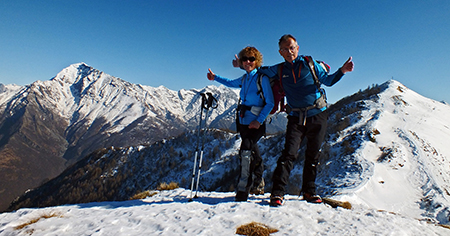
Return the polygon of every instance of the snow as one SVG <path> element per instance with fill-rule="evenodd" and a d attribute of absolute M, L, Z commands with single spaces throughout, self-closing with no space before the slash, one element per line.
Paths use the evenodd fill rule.
<path fill-rule="evenodd" d="M 331 149 L 340 149 L 342 140 L 351 138 L 360 141 L 360 146 L 354 146 L 355 150 L 351 155 L 340 155 L 331 158 L 327 164 L 335 162 L 344 164 L 344 168 L 355 166 L 361 169 L 357 171 L 349 170 L 345 178 L 333 179 L 338 187 L 334 189 L 341 200 L 346 200 L 373 209 L 385 210 L 413 218 L 448 224 L 449 220 L 450 196 L 449 192 L 450 188 L 450 147 L 448 143 L 450 136 L 449 127 L 450 107 L 446 104 L 426 98 L 410 90 L 400 83 L 392 80 L 385 84 L 388 88 L 376 96 L 376 99 L 364 99 L 365 108 L 358 115 L 353 124 L 339 134 L 336 142 L 330 142 Z M 337 175 L 337 170 L 327 169 L 328 175 L 319 176 L 319 181 L 323 189 L 331 188 L 327 185 L 329 178 Z M 367 139 L 369 133 L 373 133 L 372 140 Z M 338 162 L 344 159 L 349 161 Z"/>
<path fill-rule="evenodd" d="M 287 200 L 283 206 L 275 208 L 268 205 L 269 193 L 262 196 L 251 196 L 248 202 L 234 202 L 234 193 L 199 192 L 199 197 L 189 202 L 190 190 L 180 189 L 161 191 L 157 195 L 141 200 L 133 200 L 121 202 L 105 202 L 62 206 L 38 209 L 21 209 L 16 212 L 0 214 L 0 235 L 27 235 L 31 232 L 35 236 L 42 235 L 234 235 L 238 226 L 257 221 L 280 231 L 270 235 L 424 235 L 450 235 L 450 229 L 403 215 L 357 205 L 350 210 L 339 208 L 333 208 L 324 204 L 313 204 L 307 203 L 296 196 L 287 195 Z M 44 218 L 19 230 L 14 228 L 42 216 L 53 214 L 57 216 L 49 218 Z"/>
<path fill-rule="evenodd" d="M 25 87 L 13 84 L 8 85 L 4 85 L 0 83 L 0 104 L 4 104 L 5 102 L 9 100 L 19 91 Z"/>
<path fill-rule="evenodd" d="M 233 235 L 239 226 L 253 221 L 262 223 L 279 230 L 275 235 L 450 235 L 450 230 L 437 224 L 449 222 L 450 194 L 450 147 L 447 142 L 450 138 L 449 105 L 423 97 L 396 81 L 388 81 L 386 90 L 377 96 L 377 100 L 365 100 L 365 108 L 351 126 L 340 132 L 334 142 L 330 140 L 331 153 L 343 154 L 339 150 L 343 140 L 351 136 L 363 140 L 352 154 L 333 157 L 324 164 L 324 175 L 318 175 L 318 185 L 325 190 L 333 187 L 335 199 L 348 201 L 354 206 L 351 210 L 307 203 L 296 196 L 288 195 L 284 207 L 274 208 L 268 205 L 269 193 L 262 196 L 251 196 L 248 202 L 240 203 L 234 202 L 234 193 L 200 192 L 199 198 L 189 203 L 190 191 L 183 188 L 160 192 L 156 195 L 142 200 L 81 204 L 33 209 L 21 209 L 15 212 L 0 214 L 0 235 L 221 235 Z M 159 113 L 163 107 L 168 107 L 175 116 L 189 116 L 186 120 L 193 119 L 197 113 L 187 110 L 197 91 L 170 91 L 163 87 L 155 88 L 130 84 L 105 74 L 94 71 L 86 77 L 78 76 L 84 63 L 67 68 L 51 81 L 34 83 L 37 88 L 41 84 L 59 82 L 60 89 L 49 90 L 53 95 L 55 107 L 59 108 L 61 113 L 68 116 L 76 110 L 84 117 L 93 119 L 102 115 L 113 125 L 109 132 L 119 132 L 136 118 L 149 113 L 148 109 L 137 105 L 136 101 L 143 101 L 147 105 L 156 107 L 151 112 Z M 95 80 L 99 81 L 89 85 L 93 91 L 103 91 L 104 96 L 100 103 L 86 94 L 82 98 L 66 83 L 69 78 L 71 84 L 77 83 L 77 79 Z M 6 91 L 0 94 L 0 101 L 9 100 L 22 87 L 7 87 Z M 15 228 L 32 220 L 54 212 L 56 217 L 44 218 L 21 229 Z M 127 90 L 102 90 L 104 84 L 113 83 L 127 88 Z M 221 155 L 235 155 L 239 142 Z M 272 172 L 277 158 L 273 156 L 267 167 L 266 172 Z M 367 134 L 375 130 L 380 134 L 373 133 L 373 140 L 367 140 Z M 77 99 L 86 99 L 82 106 L 78 108 Z M 356 136 L 354 131 L 360 129 L 364 135 Z M 80 93 L 84 91 L 86 84 L 80 83 Z M 136 93 L 131 100 L 126 93 Z M 385 153 L 387 160 L 379 160 Z M 225 111 L 227 99 L 223 99 Z M 292 171 L 291 176 L 297 172 L 299 168 Z M 346 172 L 342 169 L 353 168 Z M 212 91 L 218 87 L 209 87 Z"/>
<path fill-rule="evenodd" d="M 49 81 L 37 81 L 28 86 L 0 85 L 0 104 L 6 104 L 20 97 L 27 98 L 28 93 L 35 93 L 44 107 L 48 108 L 65 119 L 72 126 L 76 126 L 79 121 L 84 122 L 89 127 L 95 120 L 102 119 L 109 126 L 104 133 L 118 133 L 137 120 L 148 117 L 145 119 L 169 116 L 174 119 L 185 120 L 188 127 L 195 120 L 200 102 L 197 96 L 199 92 L 195 89 L 189 90 L 173 91 L 163 86 L 155 88 L 149 86 L 133 84 L 95 69 L 82 62 L 68 66 Z M 220 89 L 214 86 L 210 86 L 206 89 L 222 94 L 230 94 L 234 96 L 235 92 L 224 87 Z M 224 113 L 224 109 L 216 109 L 211 115 L 211 119 L 215 119 L 220 114 Z M 227 100 L 237 102 L 237 97 Z M 9 110 L 15 107 L 10 105 Z"/>

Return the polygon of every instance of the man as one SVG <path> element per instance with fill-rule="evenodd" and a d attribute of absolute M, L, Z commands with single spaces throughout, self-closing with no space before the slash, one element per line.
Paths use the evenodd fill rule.
<path fill-rule="evenodd" d="M 279 206 L 283 204 L 286 188 L 293 165 L 294 160 L 297 158 L 297 153 L 304 138 L 307 138 L 303 176 L 302 192 L 305 200 L 312 203 L 322 203 L 321 197 L 317 194 L 315 181 L 317 173 L 318 158 L 320 149 L 326 133 L 328 116 L 326 104 L 310 70 L 308 62 L 306 58 L 298 55 L 299 47 L 296 40 L 293 36 L 288 34 L 281 37 L 279 41 L 279 53 L 285 60 L 281 68 L 277 65 L 261 68 L 259 71 L 271 77 L 276 77 L 280 76 L 282 87 L 286 95 L 287 105 L 288 121 L 286 130 L 285 147 L 277 162 L 277 166 L 273 174 L 273 185 L 270 202 L 270 206 Z M 354 65 L 351 56 L 338 71 L 328 76 L 328 72 L 320 65 L 314 61 L 314 69 L 320 83 L 329 86 L 333 85 L 340 80 L 345 73 L 353 71 Z M 315 104 L 320 104 L 322 98 L 322 106 Z M 278 74 L 281 69 L 281 76 Z"/>

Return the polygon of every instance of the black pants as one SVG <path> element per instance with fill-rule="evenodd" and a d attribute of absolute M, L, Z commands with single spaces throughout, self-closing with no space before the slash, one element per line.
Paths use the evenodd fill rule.
<path fill-rule="evenodd" d="M 260 126 L 260 129 L 249 129 L 247 125 L 240 125 L 240 134 L 242 140 L 240 150 L 240 157 L 241 161 L 239 181 L 240 179 L 241 181 L 242 173 L 249 172 L 248 179 L 242 181 L 246 181 L 245 191 L 248 192 L 251 186 L 257 187 L 261 182 L 263 178 L 264 167 L 262 159 L 259 148 L 257 143 L 261 137 L 265 134 L 265 123 Z M 250 163 L 249 170 L 242 170 L 242 153 L 247 150 L 247 151 L 251 151 L 251 158 Z M 238 191 L 243 191 L 242 189 L 238 189 Z"/>
<path fill-rule="evenodd" d="M 307 144 L 305 155 L 305 160 L 303 174 L 303 179 L 302 192 L 316 194 L 316 189 L 315 180 L 317 175 L 318 155 L 326 133 L 327 125 L 328 113 L 326 110 L 316 115 L 306 119 L 306 125 L 303 125 L 303 121 L 299 123 L 299 117 L 293 116 L 288 116 L 288 121 L 285 140 L 285 147 L 277 162 L 277 166 L 272 177 L 273 182 L 272 195 L 277 195 L 284 196 L 288 182 L 291 170 L 293 169 L 293 163 L 297 157 L 297 153 L 304 138 L 307 138 Z"/>

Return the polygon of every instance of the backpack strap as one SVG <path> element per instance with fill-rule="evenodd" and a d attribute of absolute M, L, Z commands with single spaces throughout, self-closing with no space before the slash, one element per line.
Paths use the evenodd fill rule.
<path fill-rule="evenodd" d="M 257 72 L 258 74 L 256 82 L 257 90 L 257 94 L 260 96 L 264 103 L 265 105 L 265 99 L 262 87 L 262 77 L 265 75 L 262 73 Z M 243 76 L 240 87 L 242 88 L 242 84 L 244 83 L 244 78 Z"/>
<path fill-rule="evenodd" d="M 265 103 L 265 99 L 262 87 L 262 77 L 265 75 L 263 74 L 258 72 L 258 75 L 256 83 L 257 89 L 257 93 L 262 98 L 264 105 Z"/>
<path fill-rule="evenodd" d="M 303 125 L 306 125 L 306 121 L 307 113 L 310 109 L 316 108 L 320 109 L 326 106 L 326 98 L 325 91 L 321 88 L 319 79 L 315 70 L 315 68 L 314 61 L 311 56 L 304 56 L 303 58 L 307 63 L 313 78 L 314 82 L 317 87 L 317 88 L 321 95 L 314 103 L 314 105 L 302 108 L 292 108 L 288 106 L 287 105 L 286 112 L 289 113 L 292 111 L 297 111 L 295 112 L 303 113 Z M 318 64 L 322 66 L 328 73 L 329 70 L 329 66 L 322 62 L 318 62 Z M 299 120 L 300 124 L 301 120 Z"/>
<path fill-rule="evenodd" d="M 315 70 L 314 62 L 311 56 L 304 56 L 304 58 L 307 62 L 309 66 L 311 73 L 312 73 L 315 84 L 316 85 L 318 90 L 320 91 L 321 90 L 320 87 L 320 83 L 318 79 L 318 77 Z"/>

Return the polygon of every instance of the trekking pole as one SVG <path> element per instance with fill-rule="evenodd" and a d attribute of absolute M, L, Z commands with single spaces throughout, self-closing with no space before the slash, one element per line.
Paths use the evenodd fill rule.
<path fill-rule="evenodd" d="M 195 194 L 194 198 L 198 198 L 198 192 L 199 180 L 202 166 L 202 162 L 204 149 L 204 134 L 202 137 L 202 145 L 201 150 L 198 149 L 200 141 L 200 133 L 202 129 L 201 123 L 202 124 L 203 115 L 202 113 L 204 108 L 206 111 L 204 125 L 206 129 L 208 116 L 209 107 L 210 108 L 214 109 L 218 107 L 217 103 L 217 99 L 214 98 L 211 93 L 207 92 L 206 95 L 203 93 L 201 93 L 202 98 L 201 109 L 200 124 L 198 129 L 197 142 L 195 156 L 194 161 L 194 165 L 191 184 L 191 196 L 189 201 L 192 201 L 193 186 L 195 181 L 197 165 L 197 158 L 198 160 L 198 172 L 197 177 Z M 217 104 L 213 105 L 214 101 Z M 197 154 L 200 153 L 200 155 Z M 205 96 L 207 95 L 208 97 Z"/>
<path fill-rule="evenodd" d="M 213 97 L 212 93 L 208 92 L 207 93 L 208 96 L 207 101 L 207 107 L 210 108 L 214 109 L 218 107 L 218 103 L 217 99 Z M 215 103 L 215 105 L 212 104 Z"/>
<path fill-rule="evenodd" d="M 200 152 L 200 156 L 199 160 L 198 169 L 197 179 L 196 186 L 196 191 L 195 198 L 197 198 L 200 174 L 202 166 L 202 161 L 204 150 L 204 141 L 205 133 L 207 130 L 207 123 L 209 112 L 209 108 L 215 109 L 218 105 L 217 103 L 217 99 L 214 98 L 211 93 L 208 92 L 207 95 L 208 97 L 205 105 L 203 108 L 206 110 L 205 121 L 204 127 L 205 125 L 205 129 L 203 132 L 202 140 L 202 144 Z M 213 102 L 215 102 L 215 106 L 213 106 Z"/>
<path fill-rule="evenodd" d="M 193 170 L 192 174 L 190 190 L 191 190 L 190 199 L 191 202 L 192 200 L 192 195 L 194 186 L 196 171 L 197 164 L 197 160 L 199 149 L 199 145 L 200 131 L 202 127 L 203 111 L 204 108 L 206 103 L 207 103 L 207 99 L 204 93 L 202 93 L 200 94 L 202 98 L 200 106 L 200 116 L 198 129 L 197 136 L 196 146 L 194 160 Z"/>

